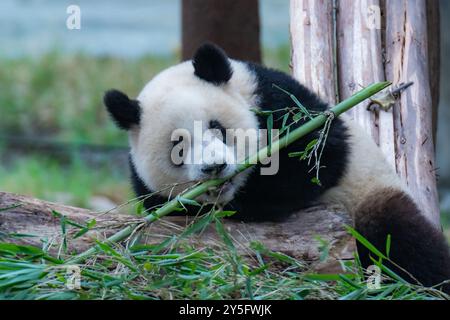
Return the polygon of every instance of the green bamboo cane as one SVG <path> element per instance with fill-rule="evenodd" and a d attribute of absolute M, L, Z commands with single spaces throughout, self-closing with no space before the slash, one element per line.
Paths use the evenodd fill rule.
<path fill-rule="evenodd" d="M 180 198 L 192 200 L 205 193 L 212 188 L 220 186 L 237 174 L 246 170 L 259 160 L 265 160 L 268 156 L 268 146 L 260 150 L 255 154 L 247 159 L 244 163 L 239 165 L 236 171 L 230 176 L 224 178 L 211 180 L 205 182 L 183 193 L 178 197 L 168 202 L 162 207 L 151 213 L 144 218 L 145 223 L 149 224 L 173 212 L 181 207 Z M 320 114 L 289 134 L 274 142 L 270 145 L 271 153 L 275 153 L 308 134 L 324 125 L 327 120 L 329 115 L 325 114 Z M 391 85 L 391 82 L 381 82 L 370 85 L 344 101 L 338 104 L 328 111 L 337 117 L 367 99 Z M 132 234 L 138 224 L 139 223 L 128 226 L 105 240 L 111 242 L 118 242 L 123 240 Z M 81 262 L 98 251 L 98 247 L 94 246 L 69 260 L 65 263 L 72 264 L 76 264 Z"/>

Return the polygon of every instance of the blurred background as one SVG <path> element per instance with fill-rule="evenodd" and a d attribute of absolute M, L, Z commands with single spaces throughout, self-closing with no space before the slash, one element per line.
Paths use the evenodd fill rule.
<path fill-rule="evenodd" d="M 127 92 L 131 96 L 136 96 L 145 83 L 161 70 L 181 60 L 182 41 L 181 24 L 182 9 L 180 0 L 87 1 L 43 0 L 1 0 L 0 8 L 0 190 L 24 194 L 52 201 L 104 211 L 133 197 L 128 181 L 127 152 L 127 138 L 125 133 L 118 130 L 108 118 L 102 103 L 102 95 L 105 90 L 115 87 Z M 289 72 L 290 49 L 289 38 L 289 0 L 260 0 L 259 5 L 261 52 L 262 61 L 269 66 Z M 437 151 L 440 195 L 444 222 L 450 221 L 450 103 L 450 63 L 446 57 L 450 55 L 450 34 L 442 31 L 441 94 L 439 113 Z M 66 27 L 67 7 L 76 3 L 81 9 L 81 30 L 70 30 Z M 450 30 L 450 1 L 441 0 L 441 30 Z"/>
<path fill-rule="evenodd" d="M 127 134 L 117 129 L 109 118 L 102 103 L 102 95 L 106 89 L 119 88 L 131 96 L 136 96 L 145 84 L 158 72 L 181 60 L 181 2 L 177 0 L 90 1 L 38 0 L 1 0 L 0 5 L 0 37 L 1 41 L 0 60 L 0 190 L 24 194 L 52 201 L 99 210 L 105 210 L 124 202 L 132 196 L 128 180 L 127 147 Z M 265 64 L 288 71 L 289 67 L 289 1 L 263 0 L 260 5 L 262 53 Z M 81 30 L 70 30 L 66 27 L 67 7 L 75 2 L 81 11 Z"/>

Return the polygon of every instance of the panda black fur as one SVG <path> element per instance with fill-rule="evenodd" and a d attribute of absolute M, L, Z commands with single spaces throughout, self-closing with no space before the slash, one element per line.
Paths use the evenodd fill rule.
<path fill-rule="evenodd" d="M 426 286 L 432 286 L 450 279 L 450 259 L 449 250 L 442 232 L 434 227 L 424 216 L 394 172 L 388 167 L 375 143 L 362 132 L 351 120 L 344 116 L 333 121 L 321 160 L 320 186 L 311 182 L 314 175 L 306 161 L 290 158 L 289 153 L 304 150 L 308 143 L 319 135 L 315 132 L 294 143 L 279 153 L 279 172 L 274 175 L 260 175 L 259 170 L 253 169 L 235 181 L 236 188 L 227 202 L 227 208 L 238 212 L 233 218 L 245 221 L 277 221 L 300 209 L 321 201 L 343 203 L 352 215 L 356 229 L 373 244 L 381 249 L 385 247 L 387 236 L 391 234 L 392 242 L 390 258 L 407 271 L 400 270 L 392 265 L 387 265 L 409 281 L 417 281 Z M 273 86 L 274 84 L 295 95 L 298 100 L 311 111 L 324 112 L 328 106 L 309 90 L 288 75 L 256 64 L 230 60 L 221 49 L 211 44 L 207 44 L 199 48 L 192 62 L 186 62 L 167 70 L 148 84 L 135 101 L 115 89 L 107 92 L 104 99 L 105 105 L 119 127 L 129 131 L 131 148 L 130 164 L 133 187 L 138 196 L 143 196 L 160 190 L 151 187 L 166 181 L 181 182 L 177 169 L 169 167 L 160 153 L 170 146 L 163 143 L 164 136 L 159 136 L 165 127 L 151 131 L 147 126 L 159 126 L 161 121 L 174 125 L 176 113 L 185 113 L 184 118 L 222 122 L 233 128 L 234 122 L 242 121 L 239 125 L 247 127 L 267 128 L 266 116 L 256 116 L 249 108 L 257 106 L 260 110 L 272 111 L 292 106 L 292 98 Z M 162 194 L 156 194 L 145 201 L 145 208 L 153 208 L 161 205 L 185 187 Z M 372 265 L 369 253 L 362 245 L 357 246 L 363 266 Z M 171 93 L 180 95 L 177 100 L 166 101 Z M 282 120 L 274 121 L 274 129 L 281 128 Z M 450 285 L 444 285 L 443 289 L 450 292 Z M 223 104 L 211 106 L 216 100 Z M 184 98 L 187 103 L 177 105 Z M 151 120 L 160 116 L 164 119 Z M 159 153 L 152 153 L 156 148 Z"/>

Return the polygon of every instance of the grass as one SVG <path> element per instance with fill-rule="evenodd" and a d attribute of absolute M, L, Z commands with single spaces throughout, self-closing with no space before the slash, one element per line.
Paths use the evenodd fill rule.
<path fill-rule="evenodd" d="M 102 101 L 102 93 L 108 89 L 115 87 L 119 88 L 131 96 L 136 96 L 145 83 L 149 81 L 154 74 L 177 61 L 174 57 L 161 58 L 145 57 L 135 60 L 122 60 L 117 58 L 99 57 L 91 57 L 81 54 L 70 56 L 65 56 L 53 51 L 39 58 L 30 58 L 4 59 L 0 60 L 0 105 L 4 114 L 0 120 L 0 134 L 8 134 L 45 137 L 58 141 L 97 144 L 126 145 L 126 136 L 117 130 L 106 114 Z"/>
<path fill-rule="evenodd" d="M 19 158 L 7 167 L 0 166 L 0 190 L 26 195 L 50 201 L 76 206 L 88 208 L 93 208 L 91 201 L 94 197 L 102 197 L 116 204 L 124 202 L 131 197 L 131 191 L 127 177 L 127 168 L 122 168 L 114 170 L 110 167 L 102 167 L 96 168 L 88 167 L 86 163 L 76 158 L 63 165 L 59 161 L 43 156 L 29 156 L 25 158 Z"/>
<path fill-rule="evenodd" d="M 38 58 L 24 57 L 13 59 L 0 59 L 0 106 L 2 113 L 0 120 L 0 135 L 15 135 L 48 138 L 57 141 L 111 145 L 127 145 L 126 135 L 119 131 L 108 117 L 102 102 L 102 93 L 111 88 L 118 88 L 132 97 L 136 96 L 146 83 L 157 73 L 178 61 L 177 56 L 159 57 L 148 56 L 132 60 L 127 60 L 111 57 L 93 57 L 82 54 L 65 56 L 55 51 Z M 277 49 L 265 50 L 264 55 L 268 65 L 288 71 L 289 57 L 289 46 L 283 46 Z"/>
<path fill-rule="evenodd" d="M 291 48 L 289 44 L 285 44 L 273 49 L 267 49 L 263 50 L 263 56 L 264 64 L 269 67 L 289 73 L 291 72 L 290 65 Z"/>
<path fill-rule="evenodd" d="M 394 278 L 385 278 L 378 289 L 369 289 L 362 269 L 357 260 L 343 263 L 344 272 L 340 274 L 316 274 L 302 262 L 284 254 L 270 251 L 260 243 L 253 242 L 249 245 L 239 244 L 230 237 L 223 226 L 221 212 L 213 212 L 198 220 L 183 231 L 168 238 L 155 245 L 133 245 L 133 241 L 120 245 L 99 241 L 100 252 L 81 265 L 73 266 L 65 262 L 71 255 L 52 256 L 49 252 L 50 247 L 44 242 L 42 249 L 34 247 L 16 245 L 4 242 L 0 243 L 0 299 L 127 299 L 140 300 L 171 299 L 247 299 L 254 300 L 277 299 L 303 300 L 308 299 L 371 300 L 431 300 L 450 298 L 435 289 L 427 289 L 409 284 Z M 199 248 L 191 245 L 189 240 L 209 224 L 215 229 L 220 240 L 206 248 Z M 69 235 L 70 228 L 78 232 L 81 226 L 71 225 L 66 221 L 64 228 L 68 242 L 73 241 Z M 69 287 L 78 284 L 67 270 L 79 270 L 79 287 Z M 251 255 L 241 255 L 237 248 L 243 245 Z M 324 253 L 326 258 L 326 248 L 322 248 Z"/>

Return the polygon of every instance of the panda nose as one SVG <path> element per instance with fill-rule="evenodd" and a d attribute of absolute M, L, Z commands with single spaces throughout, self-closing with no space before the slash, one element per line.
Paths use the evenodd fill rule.
<path fill-rule="evenodd" d="M 226 168 L 227 164 L 225 163 L 221 164 L 217 164 L 205 165 L 201 170 L 203 173 L 212 175 L 216 175 L 223 171 Z"/>

